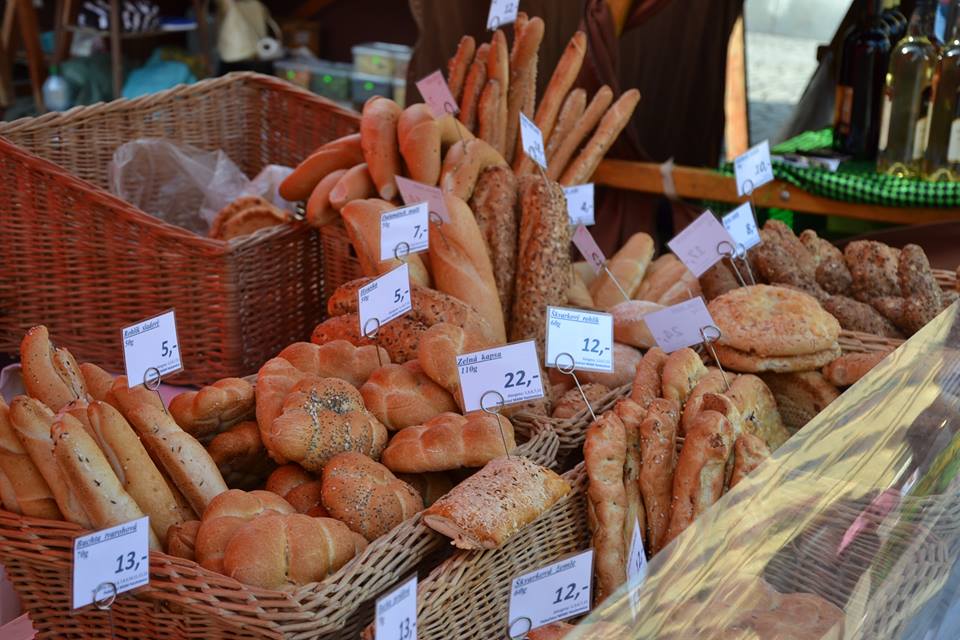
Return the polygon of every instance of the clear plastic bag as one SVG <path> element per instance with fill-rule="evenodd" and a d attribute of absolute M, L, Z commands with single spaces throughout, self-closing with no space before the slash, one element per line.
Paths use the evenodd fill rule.
<path fill-rule="evenodd" d="M 109 171 L 111 192 L 159 219 L 205 235 L 217 213 L 224 207 L 243 195 L 258 195 L 280 207 L 291 210 L 292 206 L 277 195 L 277 186 L 293 169 L 269 164 L 252 182 L 223 151 L 204 151 L 186 144 L 178 145 L 164 139 L 145 138 L 132 141 L 118 147 L 114 154 Z"/>

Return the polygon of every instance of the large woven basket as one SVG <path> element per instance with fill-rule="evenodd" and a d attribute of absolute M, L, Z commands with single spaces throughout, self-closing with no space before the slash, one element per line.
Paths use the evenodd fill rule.
<path fill-rule="evenodd" d="M 339 286 L 364 276 L 355 250 L 350 241 L 342 222 L 338 222 L 321 227 L 320 232 L 322 246 L 323 272 L 322 304 L 325 311 L 327 302 Z"/>
<path fill-rule="evenodd" d="M 189 561 L 152 551 L 150 586 L 119 596 L 112 607 L 113 637 L 132 640 L 163 638 L 286 638 L 291 639 L 320 638 L 326 640 L 355 638 L 372 618 L 374 600 L 414 569 L 425 573 L 450 554 L 444 538 L 423 525 L 418 514 L 370 544 L 364 552 L 323 582 L 310 584 L 289 593 L 252 588 Z M 72 539 L 87 532 L 71 523 L 30 518 L 0 510 L 0 558 L 42 639 L 110 637 L 111 615 L 89 607 L 71 612 Z M 553 465 L 558 443 L 555 433 L 543 428 L 513 451 L 547 467 Z"/>
<path fill-rule="evenodd" d="M 358 129 L 358 116 L 277 78 L 242 72 L 132 100 L 120 100 L 0 125 L 0 249 L 0 351 L 15 352 L 25 331 L 34 324 L 46 323 L 55 342 L 70 349 L 78 359 L 96 362 L 110 370 L 123 371 L 120 328 L 172 308 L 176 309 L 180 347 L 186 371 L 172 379 L 180 383 L 206 383 L 223 377 L 250 374 L 290 342 L 306 339 L 323 316 L 321 251 L 317 233 L 299 221 L 226 242 L 207 238 L 157 219 L 108 193 L 108 166 L 118 145 L 142 137 L 164 138 L 208 150 L 222 149 L 250 178 L 268 163 L 294 166 L 320 144 Z"/>

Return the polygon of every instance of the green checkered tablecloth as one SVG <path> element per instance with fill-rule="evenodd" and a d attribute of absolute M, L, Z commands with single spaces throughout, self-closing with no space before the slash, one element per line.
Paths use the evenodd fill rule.
<path fill-rule="evenodd" d="M 913 179 L 903 179 L 876 173 L 874 163 L 850 161 L 842 164 L 837 172 L 816 168 L 800 168 L 774 162 L 773 167 L 775 177 L 815 195 L 842 201 L 898 207 L 930 207 L 943 208 L 960 207 L 960 182 L 930 182 Z M 786 141 L 771 149 L 772 154 L 792 153 L 830 147 L 833 133 L 829 129 L 807 132 Z M 732 175 L 732 164 L 727 163 L 720 169 L 724 173 Z"/>

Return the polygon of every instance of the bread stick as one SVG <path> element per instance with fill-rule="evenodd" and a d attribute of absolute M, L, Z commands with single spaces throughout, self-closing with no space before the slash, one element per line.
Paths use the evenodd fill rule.
<path fill-rule="evenodd" d="M 49 338 L 49 334 L 46 326 L 38 325 L 28 330 L 21 342 L 20 348 L 23 384 L 28 394 L 56 411 L 74 400 L 87 398 L 86 386 L 78 364 L 72 355 L 67 349 L 55 347 Z"/>
<path fill-rule="evenodd" d="M 557 123 L 549 139 L 546 143 L 545 154 L 548 160 L 548 168 L 552 165 L 551 159 L 562 144 L 572 132 L 583 115 L 586 107 L 586 90 L 578 88 L 571 91 L 564 102 L 558 117 Z"/>
<path fill-rule="evenodd" d="M 640 427 L 642 461 L 639 479 L 641 493 L 646 514 L 648 551 L 653 555 L 664 546 L 664 539 L 669 524 L 676 452 L 676 435 L 679 416 L 679 404 L 674 401 L 657 398 L 650 404 L 647 415 Z"/>
<path fill-rule="evenodd" d="M 574 154 L 595 128 L 612 103 L 613 95 L 612 90 L 606 84 L 597 91 L 573 129 L 560 143 L 554 154 L 548 158 L 547 176 L 554 180 L 558 179 L 563 173 Z"/>
<path fill-rule="evenodd" d="M 595 525 L 592 531 L 592 545 L 595 551 L 596 603 L 602 602 L 626 580 L 626 549 L 623 536 L 624 524 L 627 505 L 623 477 L 626 454 L 626 437 L 624 425 L 614 412 L 608 411 L 591 424 L 587 431 L 583 449 L 588 481 L 587 496 L 595 518 Z"/>
<path fill-rule="evenodd" d="M 487 80 L 487 63 L 490 47 L 489 43 L 483 43 L 477 48 L 475 57 L 471 65 L 465 81 L 462 97 L 460 101 L 460 111 L 457 119 L 471 131 L 475 131 L 476 127 L 477 107 L 482 90 Z"/>
<path fill-rule="evenodd" d="M 491 48 L 488 56 L 487 81 L 496 80 L 499 86 L 495 111 L 496 116 L 492 122 L 491 134 L 494 141 L 492 145 L 502 156 L 506 152 L 505 141 L 508 111 L 509 71 L 510 58 L 505 35 L 502 30 L 497 29 L 491 40 Z"/>
<path fill-rule="evenodd" d="M 640 99 L 639 91 L 632 89 L 626 92 L 614 103 L 601 120 L 597 129 L 585 147 L 564 172 L 560 180 L 561 184 L 567 186 L 579 184 L 588 181 L 611 146 L 629 122 L 634 110 Z"/>
<path fill-rule="evenodd" d="M 5 475 L 16 498 L 15 504 L 8 504 L 4 495 L 4 505 L 9 510 L 29 516 L 54 520 L 62 519 L 62 515 L 49 486 L 21 443 L 9 419 L 9 409 L 0 395 L 0 471 Z"/>
<path fill-rule="evenodd" d="M 476 50 L 476 43 L 474 38 L 469 35 L 464 35 L 460 41 L 454 56 L 449 59 L 448 66 L 447 83 L 451 93 L 456 101 L 459 103 L 468 69 L 474 57 Z"/>
<path fill-rule="evenodd" d="M 340 169 L 330 173 L 321 180 L 314 189 L 307 202 L 306 209 L 306 220 L 310 225 L 318 228 L 334 222 L 338 219 L 338 210 L 331 206 L 330 197 L 331 191 L 348 170 Z"/>
<path fill-rule="evenodd" d="M 505 138 L 505 159 L 509 162 L 513 162 L 517 143 L 519 128 L 519 114 L 522 110 L 527 116 L 531 115 L 532 108 L 528 110 L 524 108 L 535 95 L 536 89 L 536 68 L 539 48 L 544 34 L 544 21 L 538 17 L 521 21 L 519 15 L 515 27 L 514 45 L 510 55 L 510 73 L 507 97 L 507 108 Z"/>
<path fill-rule="evenodd" d="M 499 113 L 501 86 L 498 80 L 490 78 L 487 83 L 481 95 L 478 105 L 478 121 L 477 134 L 479 138 L 485 141 L 498 152 L 502 154 L 502 141 L 500 137 L 501 131 Z"/>
<path fill-rule="evenodd" d="M 376 95 L 364 104 L 360 125 L 363 160 L 367 164 L 370 175 L 380 196 L 386 200 L 392 200 L 398 193 L 395 177 L 401 173 L 401 162 L 397 136 L 397 123 L 402 110 L 394 101 Z"/>
<path fill-rule="evenodd" d="M 286 179 L 281 184 L 278 189 L 279 193 L 285 200 L 292 201 L 306 200 L 323 177 L 335 170 L 349 168 L 363 161 L 359 133 L 342 137 L 325 145 L 302 161 Z"/>

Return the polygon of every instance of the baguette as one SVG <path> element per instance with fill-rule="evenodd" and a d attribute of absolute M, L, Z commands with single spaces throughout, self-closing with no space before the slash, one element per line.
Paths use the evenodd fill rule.
<path fill-rule="evenodd" d="M 487 72 L 488 82 L 493 81 L 497 82 L 496 100 L 491 110 L 494 115 L 491 129 L 492 145 L 503 157 L 506 153 L 506 132 L 508 112 L 508 97 L 510 77 L 509 63 L 510 65 L 509 53 L 506 38 L 502 30 L 498 29 L 494 32 L 491 41 L 491 46 L 487 62 Z"/>
<path fill-rule="evenodd" d="M 430 244 L 429 251 L 430 261 L 436 276 L 436 288 L 473 306 L 489 324 L 498 343 L 505 342 L 504 315 L 500 303 L 492 265 L 480 230 L 469 206 L 462 199 L 448 194 L 445 198 L 450 220 L 439 228 L 442 238 Z"/>
<path fill-rule="evenodd" d="M 486 168 L 496 166 L 507 166 L 500 154 L 488 143 L 481 139 L 473 139 L 462 142 L 455 143 L 445 155 L 441 171 L 440 186 L 444 193 L 454 195 L 464 200 L 470 200 L 480 174 Z"/>
<path fill-rule="evenodd" d="M 216 465 L 209 454 L 197 440 L 180 428 L 169 414 L 150 405 L 141 405 L 133 410 L 127 418 L 138 434 L 151 457 L 160 464 L 197 514 L 202 514 L 211 500 L 228 489 Z"/>
<path fill-rule="evenodd" d="M 208 441 L 221 432 L 240 422 L 252 419 L 255 413 L 254 387 L 242 378 L 224 378 L 197 391 L 190 391 L 179 394 L 172 399 L 169 406 L 169 413 L 181 428 L 199 440 Z"/>
<path fill-rule="evenodd" d="M 439 179 L 441 166 L 441 133 L 440 128 L 429 107 L 424 104 L 415 104 L 407 108 L 400 116 L 397 131 L 400 150 L 409 175 L 414 180 L 429 185 L 436 185 Z"/>
<path fill-rule="evenodd" d="M 477 107 L 481 93 L 487 81 L 487 60 L 490 50 L 490 44 L 484 43 L 477 47 L 475 56 L 466 77 L 462 97 L 460 101 L 460 111 L 457 118 L 469 131 L 474 131 L 476 127 Z"/>
<path fill-rule="evenodd" d="M 377 189 L 370 174 L 367 163 L 360 163 L 345 171 L 330 191 L 328 196 L 330 205 L 334 210 L 339 211 L 349 202 L 356 200 L 360 200 L 377 197 Z"/>
<path fill-rule="evenodd" d="M 631 89 L 622 94 L 602 118 L 596 131 L 580 153 L 565 170 L 560 180 L 561 184 L 565 186 L 577 185 L 589 181 L 600 162 L 619 135 L 629 122 L 640 99 L 639 91 Z"/>
<path fill-rule="evenodd" d="M 100 529 L 115 526 L 143 517 L 145 513 L 125 490 L 93 438 L 88 434 L 79 421 L 69 415 L 63 415 L 52 427 L 53 450 L 52 455 L 62 476 L 72 487 L 90 520 L 90 528 Z M 151 528 L 148 532 L 150 550 L 162 551 L 159 538 Z"/>
<path fill-rule="evenodd" d="M 549 167 L 551 163 L 551 159 L 564 141 L 573 131 L 577 123 L 583 115 L 586 107 L 586 91 L 580 87 L 571 91 L 567 96 L 560 111 L 556 125 L 550 137 L 546 142 L 545 155 Z"/>
<path fill-rule="evenodd" d="M 607 412 L 594 421 L 587 430 L 583 449 L 586 472 L 589 480 L 587 494 L 591 510 L 594 516 L 591 528 L 593 548 L 595 552 L 596 602 L 601 603 L 626 580 L 626 562 L 627 550 L 623 537 L 627 508 L 627 497 L 624 485 L 624 467 L 626 459 L 626 435 L 624 425 L 615 412 Z"/>
<path fill-rule="evenodd" d="M 515 176 L 508 166 L 498 166 L 485 169 L 481 172 L 469 204 L 485 242 L 491 260 L 502 310 L 511 310 L 516 269 L 517 233 L 517 184 Z"/>
<path fill-rule="evenodd" d="M 626 502 L 626 509 L 623 533 L 625 550 L 629 550 L 632 540 L 634 527 L 639 524 L 641 539 L 645 538 L 646 526 L 646 517 L 640 489 L 640 474 L 642 466 L 641 437 L 641 425 L 646 416 L 646 409 L 628 398 L 621 398 L 614 407 L 614 411 L 624 425 L 626 444 L 626 454 L 623 474 Z"/>
<path fill-rule="evenodd" d="M 537 16 L 524 21 L 522 27 L 518 16 L 513 47 L 510 56 L 510 72 L 507 96 L 507 110 L 505 136 L 505 159 L 509 162 L 513 162 L 519 134 L 519 114 L 536 92 L 536 78 L 538 51 L 544 35 L 544 21 Z M 532 116 L 532 113 L 526 112 L 525 115 Z"/>
<path fill-rule="evenodd" d="M 389 356 L 382 359 L 384 364 L 390 362 L 403 363 L 416 358 L 419 344 L 428 326 L 410 317 L 401 316 L 380 327 L 372 338 L 361 336 L 358 315 L 354 313 L 329 318 L 316 327 L 311 337 L 311 342 L 318 345 L 324 345 L 337 340 L 345 340 L 358 347 L 377 346 Z"/>
<path fill-rule="evenodd" d="M 15 495 L 16 501 L 8 501 L 8 497 L 4 495 L 4 505 L 8 510 L 28 516 L 53 520 L 59 520 L 63 517 L 49 486 L 38 468 L 22 445 L 9 419 L 9 409 L 0 395 L 0 470 L 10 484 L 10 489 Z"/>
<path fill-rule="evenodd" d="M 359 389 L 364 400 L 364 404 L 382 424 L 392 431 L 420 425 L 445 412 L 457 411 L 458 406 L 452 395 L 425 374 L 417 361 L 411 361 L 402 365 L 388 364 L 376 370 Z"/>
<path fill-rule="evenodd" d="M 334 222 L 338 219 L 338 210 L 331 205 L 330 194 L 334 187 L 346 173 L 347 169 L 339 169 L 328 174 L 323 178 L 319 182 L 312 192 L 306 206 L 306 220 L 310 225 L 318 228 Z"/>
<path fill-rule="evenodd" d="M 44 403 L 55 412 L 74 400 L 87 398 L 85 383 L 78 364 L 70 352 L 62 348 L 55 348 L 50 340 L 47 328 L 41 324 L 28 330 L 21 342 L 20 348 L 23 384 L 28 394 Z"/>
<path fill-rule="evenodd" d="M 384 274 L 400 266 L 401 261 L 397 259 L 380 260 L 380 217 L 386 212 L 397 208 L 392 203 L 377 199 L 364 199 L 348 202 L 341 211 L 348 236 L 355 250 L 363 273 L 368 276 L 376 276 Z M 405 258 L 409 268 L 410 282 L 430 287 L 430 277 L 419 255 L 411 254 Z"/>
<path fill-rule="evenodd" d="M 499 456 L 506 455 L 516 447 L 512 425 L 507 418 L 489 414 L 483 411 L 475 411 L 462 415 L 448 412 L 436 416 L 420 426 L 413 426 L 402 430 L 393 437 L 384 451 L 382 459 L 384 465 L 392 471 L 402 473 L 418 473 L 453 470 L 471 467 L 481 467 Z"/>
<path fill-rule="evenodd" d="M 542 134 L 544 140 L 548 140 L 554 128 L 558 114 L 563 102 L 579 74 L 587 48 L 587 41 L 586 34 L 581 31 L 577 31 L 570 40 L 558 63 L 536 111 L 535 122 Z M 534 161 L 524 154 L 518 154 L 514 160 L 514 169 L 518 176 L 531 172 L 534 166 Z"/>
<path fill-rule="evenodd" d="M 448 81 L 448 87 L 454 99 L 459 102 L 462 93 L 467 72 L 476 52 L 476 44 L 475 40 L 472 36 L 466 35 L 460 39 L 455 55 L 449 60 L 447 77 Z"/>
<path fill-rule="evenodd" d="M 599 274 L 590 286 L 591 295 L 596 305 L 602 309 L 606 309 L 625 300 L 617 285 L 621 287 L 629 299 L 641 284 L 646 270 L 652 259 L 655 249 L 653 240 L 648 234 L 640 232 L 631 236 L 626 243 L 608 262 L 607 268 L 613 277 L 605 271 Z"/>
<path fill-rule="evenodd" d="M 497 79 L 489 78 L 483 90 L 478 105 L 478 123 L 477 134 L 479 138 L 485 141 L 502 156 L 504 144 L 502 138 L 503 131 L 499 119 L 500 98 L 503 90 L 500 83 Z"/>
<path fill-rule="evenodd" d="M 358 133 L 348 135 L 326 144 L 302 161 L 287 178 L 283 180 L 278 189 L 279 194 L 287 201 L 297 201 L 306 200 L 323 177 L 336 170 L 346 169 L 364 161 L 361 145 L 361 137 Z"/>
<path fill-rule="evenodd" d="M 583 114 L 570 133 L 564 140 L 560 141 L 559 146 L 553 156 L 548 157 L 547 177 L 554 181 L 560 178 L 574 154 L 595 128 L 612 103 L 613 99 L 613 93 L 609 86 L 604 85 L 598 90 L 585 109 Z"/>
<path fill-rule="evenodd" d="M 676 458 L 676 438 L 680 407 L 677 402 L 663 399 L 655 399 L 648 408 L 648 412 L 640 427 L 641 449 L 641 469 L 639 477 L 639 485 L 646 514 L 648 551 L 651 555 L 657 553 L 665 544 L 665 538 L 669 523 Z"/>
<path fill-rule="evenodd" d="M 26 396 L 19 396 L 13 399 L 9 409 L 9 421 L 21 443 L 49 487 L 60 511 L 65 519 L 89 529 L 92 523 L 72 485 L 63 475 L 54 458 L 51 431 L 55 418 L 54 413 L 40 401 Z"/>
<path fill-rule="evenodd" d="M 397 125 L 402 109 L 392 100 L 375 95 L 364 103 L 360 126 L 363 159 L 368 166 L 370 175 L 380 197 L 386 200 L 393 200 L 398 194 L 395 177 L 401 173 L 401 163 L 397 137 Z"/>

